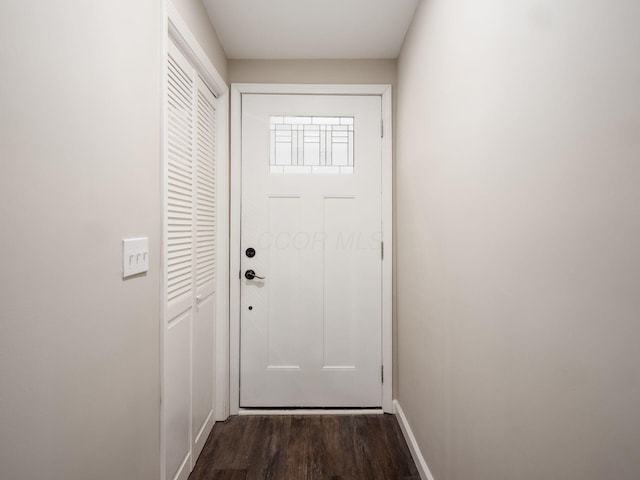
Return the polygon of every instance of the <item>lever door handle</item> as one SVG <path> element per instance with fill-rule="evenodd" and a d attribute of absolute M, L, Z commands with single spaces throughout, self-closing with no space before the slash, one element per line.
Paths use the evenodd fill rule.
<path fill-rule="evenodd" d="M 255 275 L 257 274 L 253 271 L 255 270 L 247 270 L 244 275 L 246 279 L 250 280 L 257 279 L 264 280 L 266 277 Z"/>

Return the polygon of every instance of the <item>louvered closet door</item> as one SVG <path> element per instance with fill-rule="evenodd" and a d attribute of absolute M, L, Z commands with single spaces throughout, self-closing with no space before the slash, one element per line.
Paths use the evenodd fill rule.
<path fill-rule="evenodd" d="M 167 231 L 166 246 L 167 327 L 165 349 L 165 369 L 166 393 L 165 414 L 166 480 L 174 479 L 181 468 L 188 476 L 191 460 L 191 417 L 190 413 L 191 395 L 191 343 L 193 316 L 193 220 L 195 117 L 193 109 L 195 76 L 192 67 L 173 44 L 169 42 L 167 118 L 167 171 L 166 226 Z"/>
<path fill-rule="evenodd" d="M 215 149 L 215 99 L 193 67 L 173 43 L 169 42 L 167 73 L 167 181 L 165 204 L 166 212 L 165 265 L 166 279 L 165 391 L 165 479 L 187 479 L 213 425 L 214 377 L 215 251 L 216 246 Z"/>
<path fill-rule="evenodd" d="M 196 183 L 195 236 L 195 278 L 196 310 L 194 316 L 193 349 L 193 455 L 195 460 L 203 447 L 213 422 L 214 382 L 214 338 L 215 296 L 214 292 L 216 256 L 216 223 L 215 154 L 216 150 L 215 139 L 216 126 L 215 119 L 215 99 L 202 80 L 198 77 L 196 97 Z"/>

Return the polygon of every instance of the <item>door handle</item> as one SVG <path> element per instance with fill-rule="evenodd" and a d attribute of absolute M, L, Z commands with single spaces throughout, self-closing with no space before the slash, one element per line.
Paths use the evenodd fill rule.
<path fill-rule="evenodd" d="M 266 277 L 256 275 L 254 271 L 255 270 L 247 270 L 244 275 L 246 279 L 250 280 L 257 279 L 264 280 Z"/>

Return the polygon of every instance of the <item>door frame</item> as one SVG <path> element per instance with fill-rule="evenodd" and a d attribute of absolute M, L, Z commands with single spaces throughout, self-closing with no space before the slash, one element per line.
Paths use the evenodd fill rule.
<path fill-rule="evenodd" d="M 229 313 L 230 317 L 229 334 L 229 414 L 234 415 L 240 413 L 239 399 L 240 387 L 240 313 L 241 211 L 241 184 L 242 94 L 277 94 L 356 95 L 380 96 L 382 107 L 382 123 L 381 128 L 382 148 L 382 234 L 384 245 L 384 253 L 382 261 L 382 360 L 383 364 L 382 405 L 384 412 L 393 413 L 392 389 L 393 381 L 392 350 L 393 346 L 392 269 L 393 236 L 392 223 L 393 152 L 392 133 L 392 86 L 383 84 L 359 85 L 340 85 L 233 83 L 231 87 L 231 111 L 230 222 L 230 259 L 229 278 L 230 296 Z"/>
<path fill-rule="evenodd" d="M 168 115 L 166 107 L 167 88 L 167 58 L 170 40 L 174 42 L 181 52 L 197 70 L 202 79 L 215 96 L 218 104 L 216 116 L 216 146 L 216 203 L 217 207 L 216 262 L 214 341 L 214 400 L 213 421 L 224 421 L 229 415 L 228 378 L 228 338 L 229 286 L 228 282 L 229 234 L 228 200 L 229 196 L 229 150 L 228 145 L 229 123 L 229 88 L 175 7 L 170 0 L 163 0 L 161 9 L 162 21 L 160 61 L 160 74 L 161 166 L 160 170 L 162 227 L 160 240 L 162 253 L 160 263 L 161 276 L 160 287 L 160 404 L 160 479 L 165 480 L 166 434 L 165 415 L 166 381 L 165 377 L 167 326 L 167 315 L 165 301 L 167 294 L 166 278 L 167 274 L 167 261 L 164 240 L 167 236 L 166 213 L 165 199 L 168 187 L 167 175 L 168 153 L 167 149 L 168 127 Z"/>

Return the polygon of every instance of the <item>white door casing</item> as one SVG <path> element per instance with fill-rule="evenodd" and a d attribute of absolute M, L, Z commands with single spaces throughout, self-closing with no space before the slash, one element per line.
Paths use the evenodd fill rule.
<path fill-rule="evenodd" d="M 242 85 L 235 89 L 253 90 L 242 96 L 242 245 L 232 253 L 243 273 L 250 268 L 267 279 L 241 280 L 236 290 L 232 281 L 232 306 L 235 294 L 243 292 L 241 306 L 231 316 L 231 400 L 232 414 L 239 404 L 233 394 L 237 362 L 239 325 L 234 323 L 235 313 L 242 316 L 242 367 L 241 398 L 243 407 L 371 407 L 382 406 L 388 411 L 391 403 L 390 375 L 391 367 L 390 256 L 381 259 L 383 240 L 387 249 L 391 248 L 390 139 L 383 138 L 381 118 L 390 115 L 390 87 L 384 86 L 286 86 Z M 313 167 L 317 173 L 285 172 L 279 167 L 273 167 L 272 122 L 281 122 L 285 115 L 289 122 L 350 124 L 353 167 L 333 168 Z M 238 240 L 238 157 L 233 162 L 232 247 Z M 300 142 L 293 148 L 302 151 L 309 148 L 318 166 L 316 146 L 301 142 L 320 128 L 308 125 L 297 127 Z M 345 157 L 337 154 L 347 144 L 333 143 L 336 162 L 345 166 Z M 255 247 L 256 257 L 248 258 L 244 250 Z M 381 367 L 385 364 L 386 383 L 382 383 Z M 239 109 L 234 97 L 234 113 Z M 289 92 L 299 95 L 273 95 Z M 234 133 L 234 146 L 240 137 Z M 342 125 L 333 130 L 348 130 Z M 330 135 L 323 133 L 323 143 Z M 277 149 L 291 146 L 278 144 Z"/>

